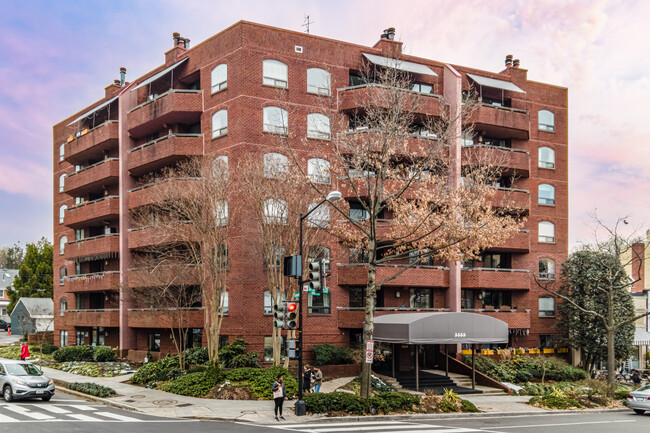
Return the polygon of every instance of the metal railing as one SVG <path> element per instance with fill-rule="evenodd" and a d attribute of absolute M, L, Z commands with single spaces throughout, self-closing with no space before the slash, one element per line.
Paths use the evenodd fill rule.
<path fill-rule="evenodd" d="M 115 157 L 110 157 L 112 158 L 107 158 L 100 161 L 91 165 L 84 167 L 68 175 L 67 176 L 68 179 L 73 176 L 80 173 L 93 168 L 110 161 L 119 161 L 119 158 Z"/>
<path fill-rule="evenodd" d="M 154 102 L 159 99 L 173 93 L 200 93 L 204 91 L 200 89 L 171 89 L 159 95 L 149 95 L 153 97 L 129 110 L 128 113 L 130 113 L 142 107 Z"/>

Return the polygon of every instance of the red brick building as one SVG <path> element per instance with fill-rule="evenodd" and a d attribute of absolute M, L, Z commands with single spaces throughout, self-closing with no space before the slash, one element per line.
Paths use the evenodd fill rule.
<path fill-rule="evenodd" d="M 194 47 L 176 33 L 172 49 L 165 53 L 165 64 L 127 84 L 124 77 L 105 88 L 105 97 L 54 126 L 54 185 L 55 282 L 55 344 L 104 344 L 132 350 L 173 349 L 168 331 L 161 327 L 156 310 L 138 309 L 126 299 L 132 253 L 151 240 L 151 234 L 132 228 L 128 210 L 148 204 L 147 175 L 190 155 L 222 154 L 232 168 L 246 152 L 272 153 L 275 143 L 269 128 L 288 127 L 293 134 L 312 137 L 307 115 L 319 112 L 319 95 L 331 95 L 342 115 L 354 109 L 355 94 L 367 91 L 368 85 L 358 85 L 355 74 L 366 61 L 381 67 L 389 57 L 398 57 L 411 71 L 425 116 L 437 114 L 427 111 L 427 98 L 450 93 L 460 104 L 461 92 L 451 93 L 450 71 L 457 71 L 463 91 L 472 87 L 480 93 L 482 103 L 474 116 L 476 136 L 463 139 L 462 152 L 486 151 L 504 159 L 507 171 L 516 174 L 515 184 L 500 184 L 498 193 L 518 202 L 527 212 L 525 228 L 504 244 L 486 251 L 480 260 L 460 265 L 414 267 L 384 286 L 378 300 L 378 314 L 415 309 L 469 310 L 498 317 L 509 324 L 512 347 L 553 346 L 555 301 L 535 285 L 534 276 L 552 281 L 568 250 L 567 89 L 527 80 L 527 71 L 509 56 L 504 71 L 493 73 L 401 54 L 402 43 L 393 40 L 393 32 L 385 32 L 373 48 L 245 22 L 238 23 Z M 262 352 L 271 334 L 272 318 L 262 260 L 250 248 L 250 229 L 243 225 L 228 243 L 228 313 L 221 328 L 224 339 L 242 336 L 251 343 L 250 349 Z M 367 280 L 363 265 L 348 263 L 347 253 L 333 241 L 329 297 L 306 311 L 304 324 L 306 348 L 325 342 L 344 346 L 359 340 L 363 318 L 359 295 Z M 273 125 L 264 108 L 278 105 L 278 88 L 283 92 L 283 101 L 293 107 L 288 125 Z M 204 311 L 198 310 L 190 319 L 195 344 L 200 341 Z"/>

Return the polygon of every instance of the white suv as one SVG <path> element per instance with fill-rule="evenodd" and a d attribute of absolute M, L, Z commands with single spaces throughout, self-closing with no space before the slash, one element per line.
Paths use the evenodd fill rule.
<path fill-rule="evenodd" d="M 32 398 L 40 398 L 45 401 L 49 401 L 54 394 L 55 390 L 54 381 L 46 376 L 35 366 L 29 362 L 14 360 L 0 359 L 0 390 L 6 402 L 10 402 L 15 399 Z"/>

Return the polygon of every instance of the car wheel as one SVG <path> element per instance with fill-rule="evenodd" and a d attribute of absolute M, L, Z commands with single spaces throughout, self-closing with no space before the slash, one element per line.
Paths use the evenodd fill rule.
<path fill-rule="evenodd" d="M 645 412 L 645 410 L 638 409 L 634 409 L 634 412 L 639 415 L 643 415 Z"/>
<path fill-rule="evenodd" d="M 45 396 L 41 398 L 43 399 L 42 400 L 47 402 L 48 400 L 49 402 L 52 396 Z"/>
<path fill-rule="evenodd" d="M 11 387 L 8 385 L 4 388 L 3 392 L 3 396 L 5 401 L 7 402 L 11 402 L 13 399 L 13 395 Z"/>

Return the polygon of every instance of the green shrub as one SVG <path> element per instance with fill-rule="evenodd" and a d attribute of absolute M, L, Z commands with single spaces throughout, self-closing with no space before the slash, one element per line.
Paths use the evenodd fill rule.
<path fill-rule="evenodd" d="M 162 384 L 159 389 L 180 395 L 198 397 L 202 397 L 212 390 L 224 377 L 224 373 L 218 367 L 210 367 L 201 372 L 189 373 L 179 377 L 169 382 Z"/>
<path fill-rule="evenodd" d="M 383 413 L 394 412 L 398 410 L 412 411 L 414 405 L 420 404 L 420 396 L 403 392 L 380 392 L 371 399 L 377 399 L 382 401 L 384 408 Z"/>
<path fill-rule="evenodd" d="M 246 381 L 250 380 L 255 376 L 261 373 L 261 371 L 259 368 L 247 367 L 239 368 L 227 372 L 227 378 L 232 381 Z"/>
<path fill-rule="evenodd" d="M 55 361 L 59 362 L 82 361 L 86 361 L 90 362 L 94 361 L 93 356 L 94 352 L 94 348 L 91 346 L 67 346 L 56 350 L 53 354 Z"/>
<path fill-rule="evenodd" d="M 493 359 L 485 356 L 475 356 L 475 363 L 476 369 L 496 380 L 503 382 L 525 383 L 534 378 L 541 380 L 543 376 L 545 380 L 560 381 L 579 381 L 587 378 L 587 373 L 582 369 L 568 365 L 566 362 L 558 358 L 550 357 L 541 357 L 514 355 L 511 360 L 499 361 Z M 471 364 L 471 356 L 465 356 L 464 361 Z"/>
<path fill-rule="evenodd" d="M 466 400 L 461 400 L 461 409 L 460 407 L 461 412 L 469 412 L 473 413 L 476 412 L 480 412 L 476 406 L 470 401 Z"/>
<path fill-rule="evenodd" d="M 354 362 L 350 349 L 346 347 L 339 347 L 328 344 L 319 345 L 313 346 L 313 350 L 315 355 L 315 363 L 318 365 L 329 365 L 350 364 Z"/>
<path fill-rule="evenodd" d="M 559 409 L 580 408 L 582 407 L 576 400 L 566 397 L 550 394 L 539 397 L 534 397 L 531 400 L 531 404 L 534 399 L 538 403 L 548 408 L 555 409 Z"/>
<path fill-rule="evenodd" d="M 58 347 L 52 344 L 46 343 L 42 345 L 42 353 L 48 355 L 52 354 L 54 352 L 58 349 Z"/>
<path fill-rule="evenodd" d="M 287 398 L 291 398 L 298 392 L 298 381 L 290 374 L 288 370 L 278 366 L 274 366 L 266 370 L 259 369 L 257 373 L 252 375 L 252 376 L 248 381 L 254 396 L 259 399 L 272 399 L 272 385 L 277 379 L 278 375 L 282 374 L 284 382 Z"/>
<path fill-rule="evenodd" d="M 366 410 L 365 400 L 356 395 L 344 392 L 334 392 L 332 393 L 315 393 L 303 395 L 307 411 L 313 413 L 325 413 L 343 411 L 349 414 L 360 415 L 364 414 Z"/>
<path fill-rule="evenodd" d="M 372 389 L 376 392 L 388 392 L 393 391 L 393 388 L 388 384 L 384 382 L 376 376 L 371 375 L 371 385 Z M 355 382 L 360 383 L 361 379 L 361 376 L 357 376 L 352 380 Z"/>
<path fill-rule="evenodd" d="M 615 391 L 615 398 L 618 400 L 626 400 L 629 393 L 632 389 L 628 387 L 623 386 L 619 386 Z"/>
<path fill-rule="evenodd" d="M 259 367 L 258 354 L 255 352 L 246 353 L 246 347 L 248 343 L 243 338 L 237 338 L 231 343 L 223 347 L 219 352 L 219 359 L 224 368 Z"/>
<path fill-rule="evenodd" d="M 196 365 L 189 368 L 187 369 L 187 373 L 193 373 L 205 371 L 208 367 L 206 366 L 200 365 Z"/>
<path fill-rule="evenodd" d="M 94 362 L 110 362 L 114 361 L 115 357 L 115 353 L 113 349 L 107 346 L 98 346 L 94 348 L 93 357 Z"/>
<path fill-rule="evenodd" d="M 67 384 L 67 388 L 76 391 L 95 396 L 104 398 L 116 394 L 115 390 L 93 383 L 79 383 L 76 382 Z"/>
<path fill-rule="evenodd" d="M 205 347 L 198 347 L 196 348 L 190 348 L 185 350 L 185 359 L 187 364 L 200 365 L 209 363 L 209 358 L 208 349 Z"/>
<path fill-rule="evenodd" d="M 137 384 L 147 384 L 153 382 L 165 380 L 169 380 L 169 370 L 178 369 L 180 368 L 178 357 L 176 356 L 164 358 L 158 361 L 148 363 L 139 368 L 137 372 L 131 377 L 131 382 Z"/>

